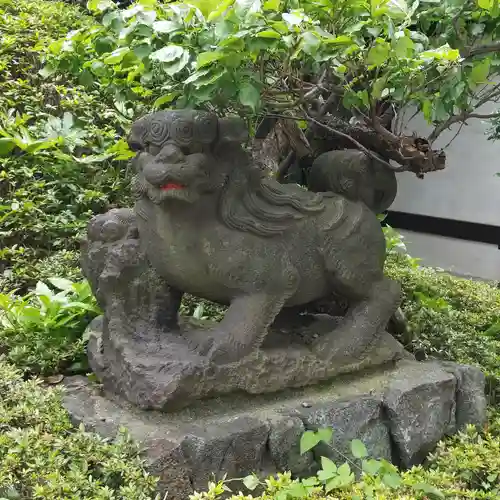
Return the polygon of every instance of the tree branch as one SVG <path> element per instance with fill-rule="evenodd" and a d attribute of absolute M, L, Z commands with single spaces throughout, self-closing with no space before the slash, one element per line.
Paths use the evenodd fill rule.
<path fill-rule="evenodd" d="M 350 141 L 360 150 L 373 159 L 383 164 L 391 170 L 398 172 L 404 171 L 404 167 L 395 167 L 381 158 L 381 157 L 368 149 L 364 146 L 358 141 L 349 135 L 342 132 L 319 121 L 315 119 L 308 115 L 306 119 L 332 133 Z"/>
<path fill-rule="evenodd" d="M 397 172 L 401 172 L 405 170 L 403 167 L 395 167 L 384 160 L 378 155 L 364 146 L 358 141 L 349 135 L 325 124 L 312 117 L 306 112 L 304 111 L 306 115 L 305 120 L 306 120 L 319 126 L 332 133 L 349 141 L 368 156 L 373 159 L 383 164 L 389 169 Z M 267 115 L 272 117 L 296 120 L 303 120 L 304 118 L 294 116 L 282 115 Z M 280 166 L 280 168 L 285 165 L 290 159 L 288 156 Z M 294 153 L 292 151 L 289 156 Z"/>
<path fill-rule="evenodd" d="M 468 119 L 472 118 L 481 119 L 487 120 L 495 118 L 500 117 L 500 112 L 497 112 L 488 114 L 484 114 L 472 112 L 468 113 L 464 112 L 462 113 L 451 117 L 443 123 L 435 127 L 435 128 L 428 137 L 428 141 L 432 143 L 447 129 L 452 125 L 460 122 L 465 123 Z"/>
<path fill-rule="evenodd" d="M 492 52 L 500 52 L 500 42 L 495 42 L 495 43 L 483 45 L 475 47 L 470 48 L 464 55 L 464 57 L 469 58 L 478 55 L 480 55 Z"/>

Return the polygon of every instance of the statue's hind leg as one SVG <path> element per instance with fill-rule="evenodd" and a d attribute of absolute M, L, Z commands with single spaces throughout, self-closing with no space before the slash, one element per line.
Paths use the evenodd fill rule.
<path fill-rule="evenodd" d="M 360 286 L 349 287 L 349 295 L 351 299 L 351 304 L 344 319 L 333 332 L 317 340 L 313 347 L 316 354 L 323 359 L 330 361 L 341 359 L 345 362 L 350 359 L 354 361 L 362 358 L 381 332 L 385 329 L 392 315 L 399 305 L 401 298 L 401 289 L 399 284 L 381 275 L 379 280 L 375 281 L 363 291 Z"/>

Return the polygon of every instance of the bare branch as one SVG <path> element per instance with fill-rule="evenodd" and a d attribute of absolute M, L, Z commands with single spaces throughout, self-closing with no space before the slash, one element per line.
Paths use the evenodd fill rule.
<path fill-rule="evenodd" d="M 472 47 L 466 51 L 463 55 L 464 57 L 469 58 L 478 55 L 494 52 L 500 52 L 500 42 L 495 42 L 495 43 L 483 45 L 475 47 Z"/>
<path fill-rule="evenodd" d="M 454 141 L 458 136 L 460 133 L 462 129 L 465 124 L 465 122 L 462 122 L 459 127 L 458 129 L 452 138 L 446 145 L 443 149 L 447 149 Z"/>
<path fill-rule="evenodd" d="M 272 114 L 267 116 L 295 120 L 306 120 L 319 126 L 332 133 L 349 141 L 368 156 L 384 165 L 391 170 L 397 172 L 401 172 L 407 170 L 403 167 L 396 167 L 385 161 L 378 155 L 368 149 L 355 139 L 349 135 L 325 124 L 312 117 L 304 110 L 305 117 L 306 118 L 286 115 L 278 115 Z M 286 167 L 291 158 L 287 157 L 280 166 L 280 170 Z M 289 156 L 294 153 L 292 151 Z"/>
<path fill-rule="evenodd" d="M 454 115 L 444 122 L 436 127 L 428 137 L 428 141 L 431 143 L 435 141 L 442 133 L 452 125 L 460 122 L 465 123 L 468 119 L 472 118 L 488 120 L 489 119 L 500 117 L 500 112 L 497 112 L 488 114 L 474 113 L 475 112 L 468 113 L 464 112 L 458 115 Z"/>
<path fill-rule="evenodd" d="M 344 133 L 321 122 L 307 115 L 307 119 L 312 122 L 330 132 L 352 142 L 359 150 L 363 151 L 366 155 L 379 162 L 383 164 L 388 168 L 396 172 L 401 172 L 405 170 L 404 167 L 396 167 L 392 165 L 384 160 L 378 155 L 369 150 L 358 141 L 349 135 Z"/>
<path fill-rule="evenodd" d="M 466 120 L 470 118 L 474 118 L 487 120 L 500 117 L 500 112 L 496 112 L 494 113 L 487 114 L 475 113 L 471 113 L 467 116 Z"/>

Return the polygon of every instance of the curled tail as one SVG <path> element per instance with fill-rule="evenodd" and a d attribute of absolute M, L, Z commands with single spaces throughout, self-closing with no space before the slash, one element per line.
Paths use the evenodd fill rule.
<path fill-rule="evenodd" d="M 351 149 L 335 150 L 323 153 L 316 158 L 309 169 L 307 177 L 307 186 L 310 191 L 317 192 L 333 192 L 353 201 L 361 201 L 376 213 L 381 213 L 388 209 L 395 199 L 397 191 L 397 183 L 395 174 L 379 162 L 367 156 L 362 151 Z"/>

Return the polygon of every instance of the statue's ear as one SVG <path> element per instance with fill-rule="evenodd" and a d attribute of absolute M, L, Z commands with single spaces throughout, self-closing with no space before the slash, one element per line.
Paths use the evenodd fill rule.
<path fill-rule="evenodd" d="M 249 135 L 248 128 L 245 121 L 238 117 L 227 117 L 219 119 L 219 131 L 218 138 L 219 142 L 226 143 L 230 142 L 235 143 L 241 144 L 245 142 L 249 139 Z"/>

